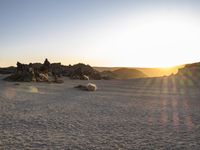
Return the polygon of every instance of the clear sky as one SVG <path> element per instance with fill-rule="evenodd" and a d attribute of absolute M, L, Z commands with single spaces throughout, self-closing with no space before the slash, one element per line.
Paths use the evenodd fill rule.
<path fill-rule="evenodd" d="M 0 0 L 0 66 L 4 66 L 15 65 L 18 60 L 23 63 L 34 62 L 42 62 L 46 57 L 52 62 L 61 62 L 66 65 L 81 62 L 95 66 L 111 66 L 144 67 L 162 67 L 194 62 L 200 61 L 200 1 L 188 0 L 140 0 L 136 1 L 132 0 Z"/>

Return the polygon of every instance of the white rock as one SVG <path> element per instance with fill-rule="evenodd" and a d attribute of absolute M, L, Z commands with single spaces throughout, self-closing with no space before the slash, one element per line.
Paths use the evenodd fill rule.
<path fill-rule="evenodd" d="M 88 91 L 96 91 L 97 90 L 97 86 L 96 85 L 92 83 L 88 83 L 86 87 Z"/>
<path fill-rule="evenodd" d="M 85 80 L 89 80 L 89 77 L 85 75 L 83 75 L 83 79 Z"/>

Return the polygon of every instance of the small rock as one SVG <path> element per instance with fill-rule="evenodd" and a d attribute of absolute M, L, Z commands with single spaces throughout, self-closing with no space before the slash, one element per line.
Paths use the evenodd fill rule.
<path fill-rule="evenodd" d="M 87 86 L 86 86 L 88 91 L 96 91 L 97 90 L 97 86 L 96 85 L 92 83 L 88 83 Z"/>

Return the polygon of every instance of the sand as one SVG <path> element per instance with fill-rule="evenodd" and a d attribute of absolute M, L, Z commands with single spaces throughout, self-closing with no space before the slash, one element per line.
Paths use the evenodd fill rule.
<path fill-rule="evenodd" d="M 86 84 L 88 81 L 71 80 L 65 79 L 65 83 L 61 84 L 35 83 L 19 83 L 19 85 L 12 82 L 7 82 L 0 80 L 0 149 L 10 150 L 11 149 L 41 149 L 39 150 L 48 149 L 58 150 L 65 149 L 114 149 L 182 149 L 200 149 L 200 93 L 198 87 L 189 87 L 169 86 L 164 80 L 148 79 L 97 81 L 89 81 L 95 83 L 98 87 L 98 90 L 94 92 L 87 92 L 72 88 L 79 84 Z"/>

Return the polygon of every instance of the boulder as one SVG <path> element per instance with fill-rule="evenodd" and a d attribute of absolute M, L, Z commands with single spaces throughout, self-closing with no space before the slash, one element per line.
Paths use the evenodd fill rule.
<path fill-rule="evenodd" d="M 96 91 L 97 90 L 97 86 L 96 85 L 92 83 L 88 83 L 87 85 L 79 85 L 74 87 L 77 88 L 81 90 L 88 91 Z"/>
<path fill-rule="evenodd" d="M 86 86 L 88 91 L 96 91 L 97 90 L 97 86 L 96 85 L 92 83 L 88 83 L 87 86 Z"/>

